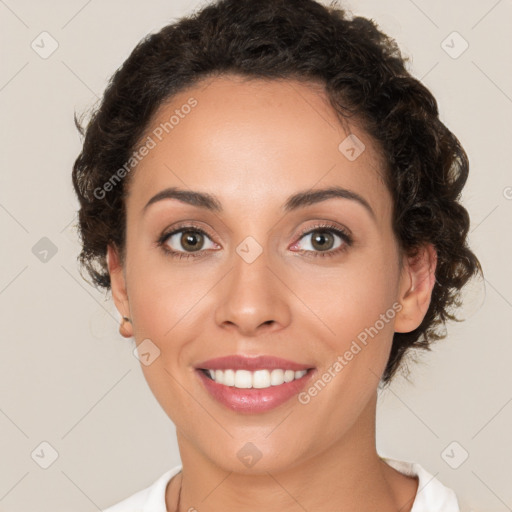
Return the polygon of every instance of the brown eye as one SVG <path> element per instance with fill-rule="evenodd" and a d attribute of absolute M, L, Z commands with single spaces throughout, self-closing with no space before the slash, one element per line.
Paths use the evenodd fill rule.
<path fill-rule="evenodd" d="M 178 254 L 186 256 L 189 253 L 194 253 L 209 249 L 217 249 L 216 245 L 206 233 L 199 229 L 188 227 L 179 229 L 167 234 L 164 234 L 159 240 L 159 245 L 163 246 L 165 251 L 172 254 Z"/>
<path fill-rule="evenodd" d="M 332 226 L 316 226 L 306 232 L 304 232 L 297 242 L 293 244 L 292 249 L 295 250 L 306 256 L 332 256 L 340 254 L 352 246 L 353 242 L 351 234 L 340 228 Z"/>
<path fill-rule="evenodd" d="M 302 236 L 298 244 L 300 249 L 305 251 L 320 252 L 325 252 L 339 247 L 347 241 L 344 238 L 344 234 L 340 232 L 339 234 L 331 229 L 319 228 L 310 231 Z"/>
<path fill-rule="evenodd" d="M 316 230 L 310 233 L 312 235 L 311 240 L 311 245 L 316 249 L 320 251 L 328 250 L 333 248 L 335 242 L 333 234 L 327 231 L 323 230 Z"/>
<path fill-rule="evenodd" d="M 185 250 L 194 251 L 200 250 L 204 242 L 204 238 L 202 234 L 198 232 L 194 231 L 185 231 L 182 235 L 180 241 L 181 245 Z"/>

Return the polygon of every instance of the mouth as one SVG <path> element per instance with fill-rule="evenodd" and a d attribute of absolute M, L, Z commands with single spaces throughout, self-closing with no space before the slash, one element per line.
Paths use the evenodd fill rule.
<path fill-rule="evenodd" d="M 317 371 L 315 367 L 278 358 L 268 356 L 248 357 L 235 355 L 203 362 L 195 368 L 195 372 L 210 398 L 233 411 L 250 414 L 262 413 L 278 407 L 297 395 L 310 382 Z"/>

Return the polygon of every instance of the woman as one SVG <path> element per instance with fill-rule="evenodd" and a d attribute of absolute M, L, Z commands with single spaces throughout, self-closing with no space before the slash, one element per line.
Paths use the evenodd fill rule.
<path fill-rule="evenodd" d="M 271 511 L 278 510 L 455 512 L 461 510 L 454 493 L 417 464 L 378 456 L 375 445 L 375 418 L 378 387 L 388 385 L 411 348 L 427 348 L 439 338 L 465 283 L 482 268 L 466 243 L 470 217 L 458 200 L 468 175 L 468 160 L 456 137 L 439 120 L 436 101 L 428 90 L 408 73 L 396 44 L 365 18 L 348 18 L 342 9 L 328 8 L 312 0 L 220 0 L 144 39 L 112 78 L 101 103 L 84 130 L 83 150 L 74 164 L 73 183 L 80 202 L 79 218 L 83 247 L 80 259 L 95 285 L 110 290 L 122 318 L 120 334 L 136 341 L 144 375 L 157 400 L 175 425 L 182 464 L 166 472 L 154 484 L 111 507 L 107 511 Z"/>

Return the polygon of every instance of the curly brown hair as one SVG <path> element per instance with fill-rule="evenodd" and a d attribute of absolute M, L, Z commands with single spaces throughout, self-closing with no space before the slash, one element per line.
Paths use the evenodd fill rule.
<path fill-rule="evenodd" d="M 75 113 L 75 124 L 84 138 L 82 150 L 74 163 L 72 179 L 80 204 L 78 229 L 82 244 L 79 260 L 97 287 L 110 290 L 110 278 L 106 260 L 107 244 L 114 244 L 124 259 L 126 225 L 125 198 L 131 173 L 122 173 L 123 179 L 119 186 L 103 187 L 108 182 L 112 183 L 113 171 L 124 168 L 158 108 L 177 93 L 205 78 L 231 73 L 250 78 L 291 79 L 321 83 L 325 88 L 330 103 L 340 119 L 359 120 L 384 157 L 384 179 L 393 197 L 393 229 L 402 253 L 412 254 L 425 243 L 432 243 L 437 252 L 436 278 L 429 308 L 421 324 L 409 333 L 394 333 L 392 350 L 381 382 L 388 384 L 409 348 L 430 349 L 430 343 L 447 335 L 439 329 L 448 319 L 459 321 L 451 310 L 461 305 L 460 290 L 472 276 L 482 271 L 479 261 L 466 243 L 470 222 L 468 213 L 458 200 L 468 176 L 468 158 L 459 141 L 439 119 L 437 103 L 430 91 L 406 70 L 406 62 L 394 40 L 381 32 L 373 21 L 360 17 L 351 17 L 338 5 L 325 6 L 312 0 L 220 0 L 145 37 L 111 78 L 99 106 L 92 114 L 85 129 Z"/>

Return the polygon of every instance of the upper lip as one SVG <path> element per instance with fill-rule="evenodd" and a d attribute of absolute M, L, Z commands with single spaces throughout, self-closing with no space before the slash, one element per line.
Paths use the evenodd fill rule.
<path fill-rule="evenodd" d="M 196 365 L 196 368 L 201 369 L 223 370 L 228 369 L 232 369 L 236 370 L 241 369 L 249 370 L 270 369 L 281 369 L 298 371 L 313 368 L 310 364 L 299 363 L 281 358 L 267 355 L 256 356 L 231 355 L 207 360 Z"/>

